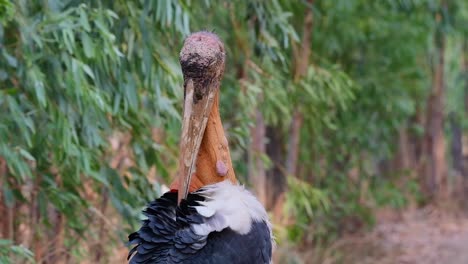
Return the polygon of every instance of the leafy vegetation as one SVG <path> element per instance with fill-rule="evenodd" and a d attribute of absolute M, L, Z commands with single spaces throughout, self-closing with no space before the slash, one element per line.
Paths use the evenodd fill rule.
<path fill-rule="evenodd" d="M 32 263 L 34 263 L 34 257 L 32 252 L 23 246 L 20 246 L 12 245 L 11 241 L 1 239 L 0 242 L 0 263 L 3 264 L 8 264 L 13 263 L 12 260 L 20 261 L 21 259 L 25 259 Z"/>
<path fill-rule="evenodd" d="M 420 204 L 431 202 L 437 188 L 444 189 L 443 179 L 450 178 L 447 190 L 454 191 L 468 170 L 466 155 L 456 148 L 467 130 L 468 6 L 464 1 L 415 0 L 385 1 L 344 0 L 334 1 L 246 1 L 186 0 L 152 1 L 0 0 L 0 213 L 4 216 L 0 221 L 0 260 L 6 263 L 17 254 L 39 263 L 89 260 L 98 263 L 109 263 L 122 250 L 126 234 L 138 224 L 142 206 L 160 195 L 161 185 L 169 183 L 175 174 L 181 117 L 182 81 L 178 57 L 183 40 L 191 31 L 214 30 L 226 43 L 227 65 L 221 95 L 221 113 L 240 180 L 259 192 L 263 189 L 267 194 L 262 200 L 285 235 L 279 241 L 291 240 L 302 245 L 328 243 L 345 234 L 357 232 L 373 223 L 375 209 L 386 206 L 402 208 L 414 201 Z M 438 157 L 447 163 L 443 176 L 424 168 L 433 163 L 442 164 Z M 266 177 L 266 186 L 256 185 L 256 177 Z M 462 167 L 448 164 L 459 159 L 461 152 Z M 437 72 L 442 72 L 442 86 L 438 85 Z M 441 141 L 434 140 L 437 131 L 442 131 Z M 446 140 L 442 148 L 430 144 Z M 278 212 L 287 212 L 285 221 Z M 444 122 L 450 114 L 453 123 Z"/>

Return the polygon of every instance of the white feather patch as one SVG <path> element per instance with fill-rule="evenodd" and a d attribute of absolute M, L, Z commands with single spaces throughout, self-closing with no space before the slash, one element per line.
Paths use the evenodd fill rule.
<path fill-rule="evenodd" d="M 198 213 L 203 216 L 207 218 L 208 218 L 214 215 L 217 212 L 212 208 L 210 208 L 206 206 L 198 206 L 196 207 L 195 207 Z"/>
<path fill-rule="evenodd" d="M 207 186 L 201 191 L 196 192 L 207 200 L 200 202 L 201 206 L 195 206 L 198 213 L 203 216 L 208 218 L 204 224 L 194 225 L 191 228 L 196 234 L 205 236 L 214 231 L 220 231 L 228 227 L 240 234 L 246 234 L 250 231 L 253 221 L 258 222 L 263 221 L 269 225 L 271 235 L 271 225 L 266 211 L 260 202 L 247 190 L 242 186 L 238 185 L 234 185 L 227 180 L 222 182 Z"/>

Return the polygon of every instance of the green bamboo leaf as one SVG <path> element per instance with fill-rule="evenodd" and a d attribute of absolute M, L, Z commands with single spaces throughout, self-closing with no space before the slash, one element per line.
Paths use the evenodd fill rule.
<path fill-rule="evenodd" d="M 44 85 L 42 81 L 38 80 L 37 79 L 34 83 L 34 88 L 35 94 L 39 102 L 39 103 L 42 107 L 46 107 L 47 106 L 47 102 Z"/>
<path fill-rule="evenodd" d="M 81 4 L 79 10 L 80 20 L 79 20 L 81 25 L 85 30 L 86 32 L 90 32 L 91 30 L 91 25 L 90 27 L 88 16 L 86 10 L 87 12 L 87 7 L 85 4 Z"/>
<path fill-rule="evenodd" d="M 81 36 L 82 43 L 83 45 L 83 49 L 86 57 L 89 58 L 93 58 L 95 55 L 95 47 L 89 35 L 85 33 L 82 33 Z"/>
<path fill-rule="evenodd" d="M 35 159 L 29 152 L 22 148 L 19 148 L 18 150 L 21 155 L 22 156 L 28 160 L 31 161 L 35 161 Z"/>
<path fill-rule="evenodd" d="M 16 68 L 18 66 L 18 62 L 17 59 L 9 54 L 8 53 L 6 50 L 3 50 L 2 53 L 3 56 L 6 60 L 9 66 L 14 67 L 12 68 Z"/>
<path fill-rule="evenodd" d="M 8 185 L 9 184 L 4 184 L 2 187 L 2 195 L 5 202 L 5 205 L 11 208 L 14 206 L 15 199 L 12 191 Z"/>
<path fill-rule="evenodd" d="M 94 80 L 95 78 L 92 70 L 87 64 L 81 63 L 80 63 L 84 71 L 90 78 Z"/>

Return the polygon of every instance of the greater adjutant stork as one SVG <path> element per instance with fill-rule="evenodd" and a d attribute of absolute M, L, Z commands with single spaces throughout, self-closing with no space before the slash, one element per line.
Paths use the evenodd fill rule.
<path fill-rule="evenodd" d="M 143 213 L 147 217 L 139 230 L 129 235 L 130 244 L 137 244 L 129 253 L 130 263 L 173 263 L 254 264 L 271 263 L 273 242 L 271 226 L 266 212 L 261 204 L 253 195 L 237 182 L 231 161 L 228 145 L 221 122 L 218 106 L 219 89 L 225 66 L 225 50 L 223 44 L 216 34 L 208 32 L 197 32 L 187 37 L 180 54 L 180 62 L 184 78 L 184 107 L 180 148 L 179 177 L 171 186 L 171 190 L 149 204 Z"/>

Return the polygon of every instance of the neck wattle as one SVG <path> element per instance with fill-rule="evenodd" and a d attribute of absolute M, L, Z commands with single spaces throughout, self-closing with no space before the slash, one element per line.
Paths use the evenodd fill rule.
<path fill-rule="evenodd" d="M 232 164 L 228 143 L 221 120 L 219 110 L 219 90 L 214 99 L 213 106 L 209 116 L 205 131 L 202 139 L 196 163 L 196 171 L 192 177 L 189 188 L 189 192 L 195 191 L 207 185 L 214 184 L 226 180 L 230 180 L 233 184 L 237 183 L 234 170 Z M 171 189 L 175 190 L 179 190 L 179 179 L 176 179 L 171 185 Z"/>

